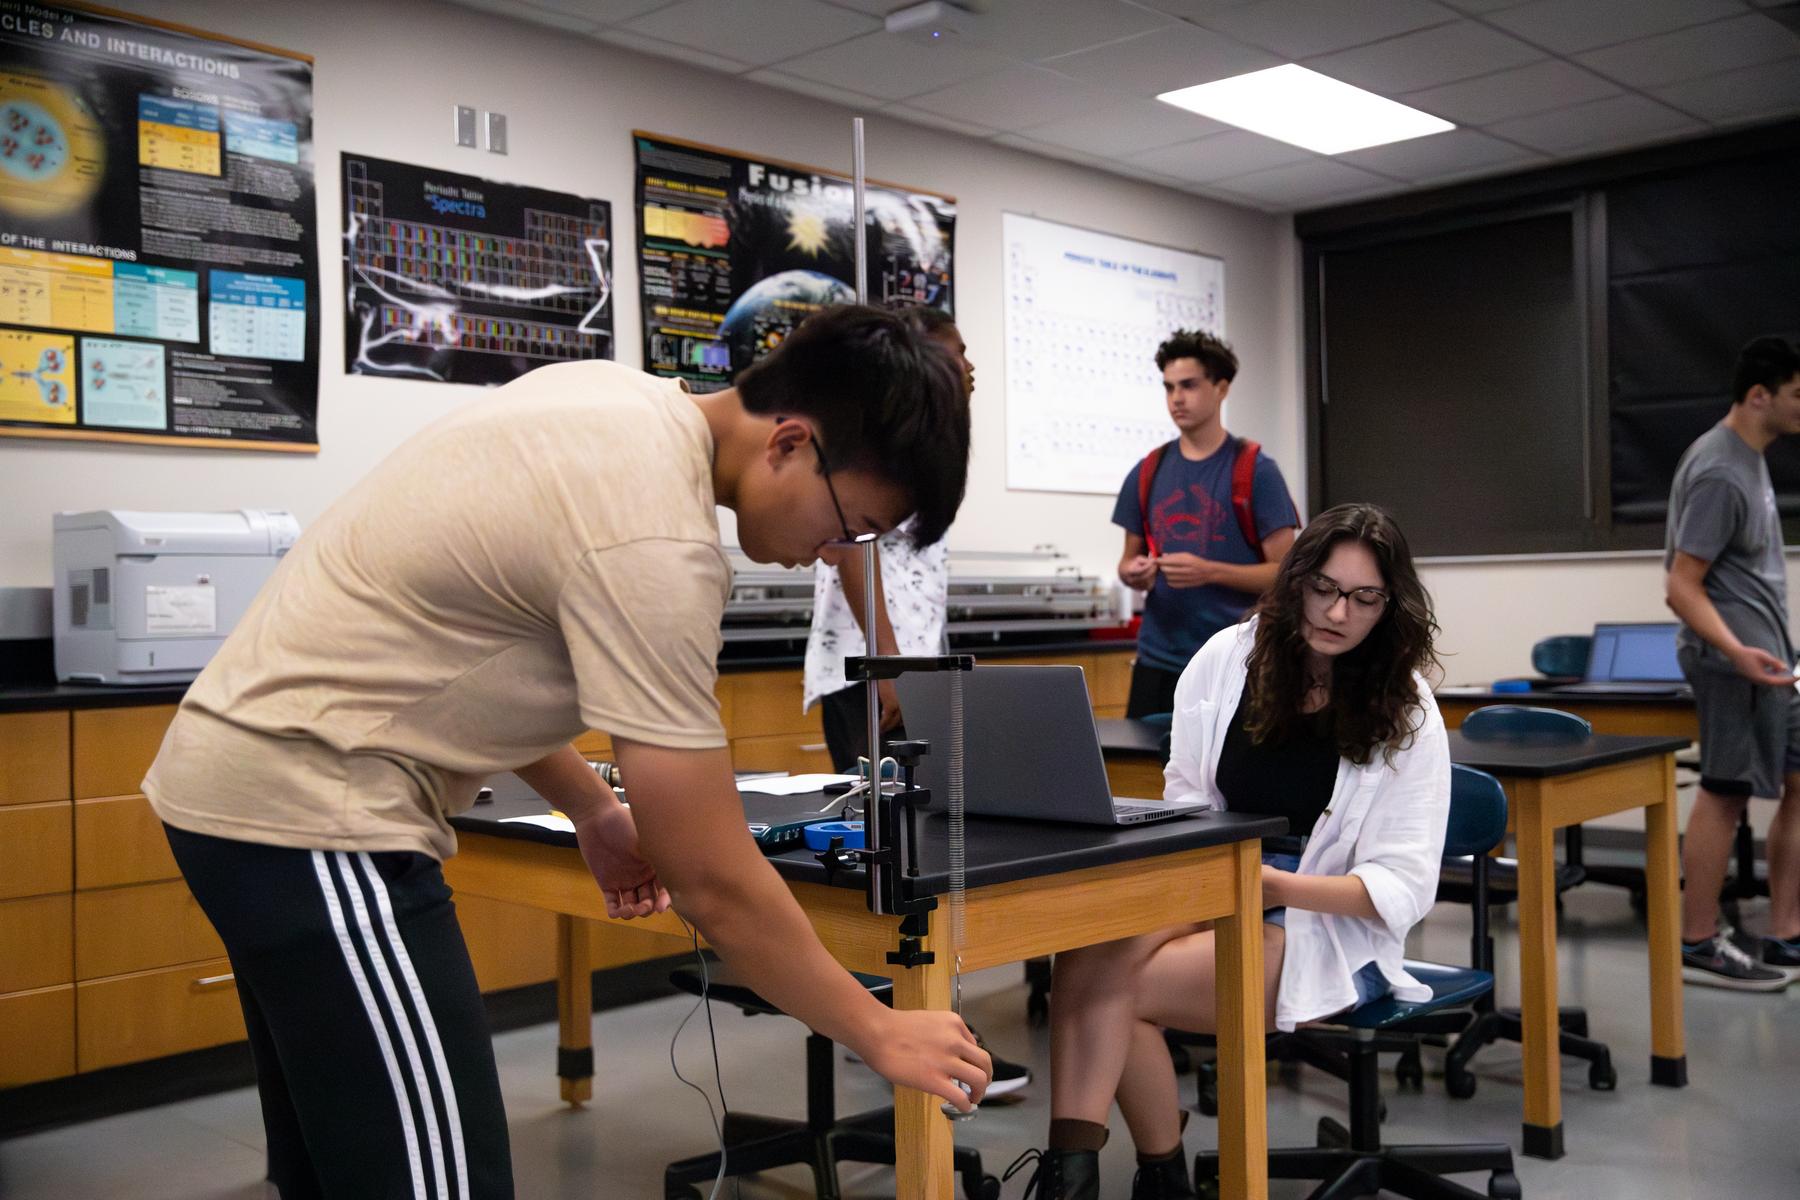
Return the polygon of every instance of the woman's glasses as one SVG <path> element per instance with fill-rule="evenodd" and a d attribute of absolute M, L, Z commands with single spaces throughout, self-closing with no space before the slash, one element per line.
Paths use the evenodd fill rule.
<path fill-rule="evenodd" d="M 1320 610 L 1329 609 L 1340 597 L 1349 600 L 1352 612 L 1374 617 L 1382 612 L 1389 601 L 1389 595 L 1383 589 L 1368 587 L 1345 590 L 1336 581 L 1319 572 L 1306 577 L 1303 583 L 1303 593 L 1309 605 Z"/>

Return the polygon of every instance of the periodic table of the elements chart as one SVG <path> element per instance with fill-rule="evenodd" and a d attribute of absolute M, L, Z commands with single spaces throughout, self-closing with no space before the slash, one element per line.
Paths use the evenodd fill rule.
<path fill-rule="evenodd" d="M 1007 486 L 1014 489 L 1115 494 L 1132 463 L 1173 436 L 1154 359 L 1157 346 L 1176 328 L 1200 328 L 1223 336 L 1223 261 L 1217 258 L 1010 213 L 1004 214 L 1007 464 Z"/>

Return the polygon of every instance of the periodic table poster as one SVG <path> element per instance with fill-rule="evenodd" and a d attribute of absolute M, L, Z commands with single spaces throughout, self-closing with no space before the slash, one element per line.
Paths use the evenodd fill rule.
<path fill-rule="evenodd" d="M 342 156 L 346 295 L 345 370 L 357 374 L 483 385 L 501 385 L 536 367 L 557 362 L 614 357 L 611 206 L 605 201 L 347 153 Z"/>
<path fill-rule="evenodd" d="M 633 134 L 637 160 L 640 271 L 646 371 L 686 379 L 695 391 L 716 390 L 781 342 L 806 316 L 830 305 L 855 302 L 855 230 L 853 182 L 829 171 L 638 132 Z M 956 206 L 950 197 L 869 181 L 866 186 L 867 295 L 871 304 L 916 303 L 954 312 L 953 246 Z"/>
<path fill-rule="evenodd" d="M 306 451 L 317 450 L 318 274 L 312 153 L 312 63 L 306 57 L 86 6 L 0 0 L 0 435 Z"/>
<path fill-rule="evenodd" d="M 1224 334 L 1224 265 L 1221 259 L 1006 212 L 1003 221 L 1007 486 L 1014 489 L 1115 495 L 1133 463 L 1174 436 L 1154 358 L 1157 346 L 1176 328 L 1198 328 Z"/>

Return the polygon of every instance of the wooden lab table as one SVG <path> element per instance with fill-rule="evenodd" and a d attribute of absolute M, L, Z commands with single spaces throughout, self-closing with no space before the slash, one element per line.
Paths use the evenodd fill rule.
<path fill-rule="evenodd" d="M 1260 839 L 1284 832 L 1282 820 L 1217 814 L 1120 829 L 968 819 L 965 972 L 1202 920 L 1215 920 L 1219 946 L 1220 1146 L 1222 1195 L 1260 1200 L 1267 1195 Z M 565 1099 L 577 1104 L 591 1096 L 591 986 L 586 929 L 577 918 L 606 920 L 599 891 L 569 834 L 502 819 L 546 811 L 546 804 L 511 776 L 493 780 L 498 799 L 456 818 L 460 852 L 445 864 L 446 879 L 458 893 L 496 898 L 558 913 L 559 1072 Z M 770 856 L 829 951 L 846 969 L 894 978 L 893 1004 L 901 1008 L 950 1008 L 954 957 L 949 946 L 947 901 L 928 916 L 920 943 L 934 955 L 929 964 L 897 969 L 885 957 L 899 945 L 901 918 L 870 913 L 859 873 L 839 873 L 828 883 L 822 866 L 804 849 Z M 900 1200 L 952 1200 L 952 1128 L 933 1095 L 896 1087 L 896 1182 Z M 911 895 L 944 897 L 949 892 L 944 818 L 930 815 L 923 822 L 921 873 L 908 882 Z M 673 912 L 623 925 L 685 937 Z"/>

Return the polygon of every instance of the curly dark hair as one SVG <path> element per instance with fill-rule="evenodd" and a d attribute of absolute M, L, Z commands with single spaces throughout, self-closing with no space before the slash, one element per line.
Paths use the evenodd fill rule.
<path fill-rule="evenodd" d="M 1282 562 L 1275 581 L 1254 610 L 1259 621 L 1248 662 L 1245 730 L 1256 743 L 1281 743 L 1304 721 L 1303 706 L 1308 686 L 1303 628 L 1306 580 L 1320 569 L 1341 542 L 1356 539 L 1370 550 L 1378 562 L 1390 601 L 1362 643 L 1334 659 L 1328 706 L 1340 755 L 1361 766 L 1370 762 L 1378 749 L 1389 763 L 1421 727 L 1424 711 L 1414 674 L 1438 669 L 1433 642 L 1438 631 L 1429 596 L 1418 576 L 1405 538 L 1387 511 L 1371 504 L 1349 504 L 1327 510 L 1307 524 Z"/>
<path fill-rule="evenodd" d="M 1159 346 L 1154 358 L 1158 371 L 1165 369 L 1169 363 L 1184 358 L 1194 358 L 1210 383 L 1232 382 L 1238 370 L 1238 359 L 1228 342 L 1202 330 L 1177 329 Z"/>

